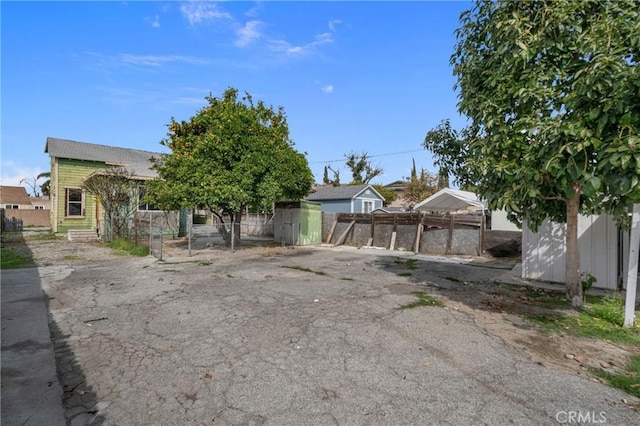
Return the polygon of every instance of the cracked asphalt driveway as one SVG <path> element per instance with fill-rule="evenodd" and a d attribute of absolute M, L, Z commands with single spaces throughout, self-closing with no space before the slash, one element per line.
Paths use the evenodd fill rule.
<path fill-rule="evenodd" d="M 629 395 L 591 380 L 546 368 L 530 360 L 525 353 L 486 331 L 468 314 L 446 307 L 399 308 L 417 299 L 411 292 L 421 288 L 394 270 L 394 258 L 355 250 L 295 249 L 212 252 L 208 256 L 164 263 L 145 258 L 39 268 L 42 284 L 48 296 L 52 331 L 68 424 L 143 425 L 305 425 L 513 424 L 534 425 L 567 423 L 569 412 L 616 425 L 639 424 L 639 415 L 621 401 Z M 476 268 L 477 276 L 500 273 L 486 268 Z"/>

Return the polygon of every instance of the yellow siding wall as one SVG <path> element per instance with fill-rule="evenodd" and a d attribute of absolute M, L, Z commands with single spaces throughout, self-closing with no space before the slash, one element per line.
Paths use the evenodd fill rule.
<path fill-rule="evenodd" d="M 52 215 L 52 231 L 59 234 L 66 234 L 69 229 L 96 229 L 97 225 L 96 220 L 96 201 L 94 196 L 85 192 L 83 195 L 83 208 L 84 216 L 71 218 L 65 217 L 65 198 L 66 188 L 80 188 L 86 177 L 96 170 L 105 168 L 105 163 L 101 163 L 77 160 L 61 159 L 57 158 L 57 167 L 52 167 L 52 182 L 57 182 L 55 197 L 51 205 Z"/>
<path fill-rule="evenodd" d="M 58 192 L 57 187 L 57 160 L 55 157 L 51 157 L 50 162 L 50 228 L 52 232 L 57 232 L 57 196 Z"/>

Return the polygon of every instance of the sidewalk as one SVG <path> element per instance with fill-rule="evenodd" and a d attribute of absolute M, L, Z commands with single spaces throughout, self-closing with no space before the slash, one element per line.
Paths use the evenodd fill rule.
<path fill-rule="evenodd" d="M 66 424 L 62 401 L 62 390 L 57 378 L 54 354 L 50 335 L 46 302 L 37 267 L 2 270 L 0 276 L 1 290 L 1 422 L 2 426 L 21 425 L 33 425 L 54 426 Z"/>

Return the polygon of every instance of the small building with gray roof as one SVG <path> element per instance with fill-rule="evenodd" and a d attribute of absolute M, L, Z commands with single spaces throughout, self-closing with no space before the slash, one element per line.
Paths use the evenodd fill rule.
<path fill-rule="evenodd" d="M 349 185 L 333 187 L 322 187 L 313 192 L 306 197 L 306 201 L 312 201 L 321 203 L 321 208 L 322 212 L 342 213 L 370 213 L 377 209 L 382 208 L 384 199 L 371 185 L 364 184 L 362 185 Z"/>

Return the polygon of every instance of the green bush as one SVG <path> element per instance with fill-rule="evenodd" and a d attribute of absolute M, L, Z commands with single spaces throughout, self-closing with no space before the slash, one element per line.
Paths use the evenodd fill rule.
<path fill-rule="evenodd" d="M 586 305 L 586 308 L 591 316 L 595 318 L 599 318 L 611 324 L 619 326 L 623 326 L 624 322 L 624 302 L 621 298 L 613 297 L 604 297 L 600 303 L 594 303 Z"/>
<path fill-rule="evenodd" d="M 147 246 L 138 244 L 138 246 L 132 242 L 122 239 L 118 239 L 113 241 L 106 243 L 107 246 L 115 250 L 118 250 L 130 254 L 130 255 L 143 257 L 149 255 L 149 249 Z"/>

